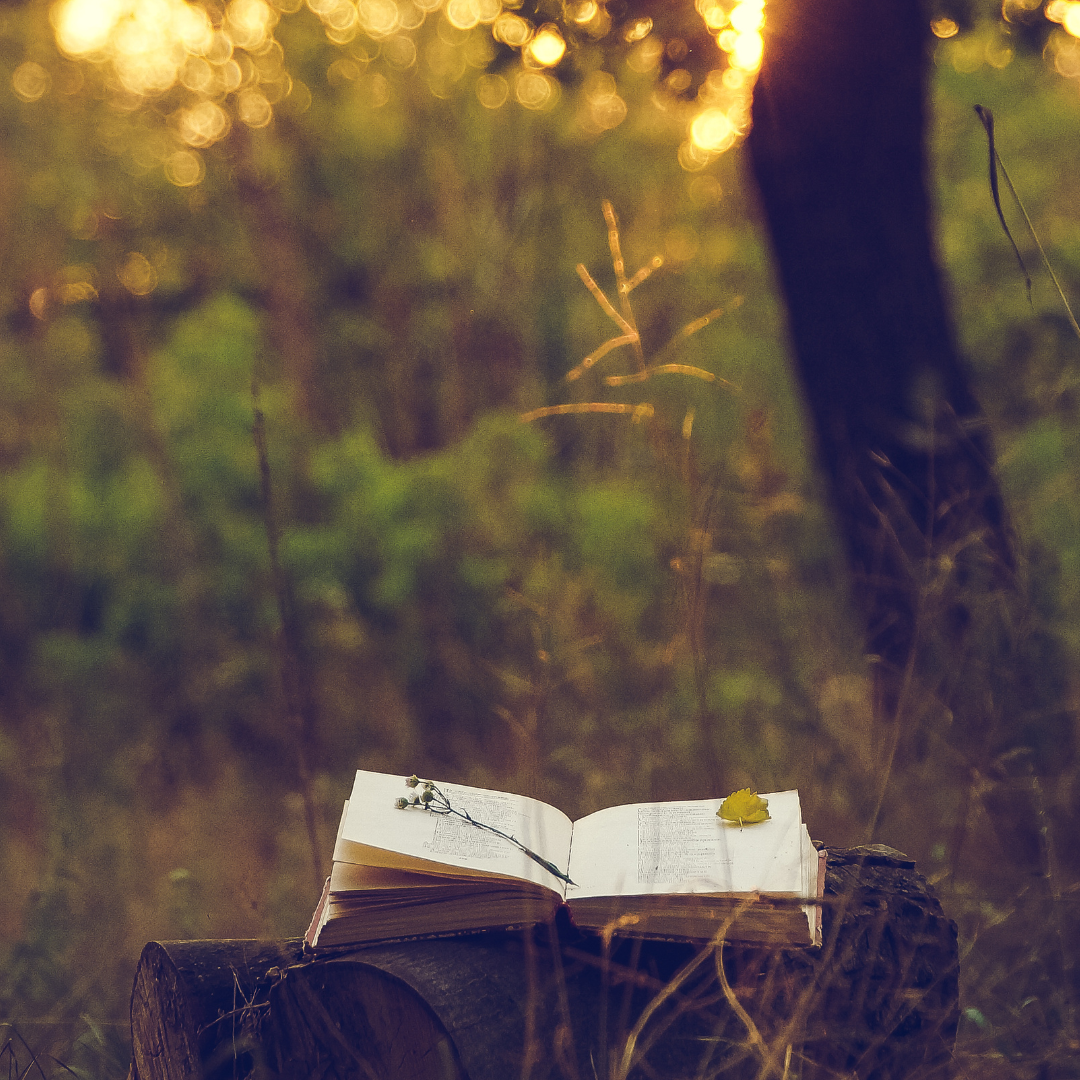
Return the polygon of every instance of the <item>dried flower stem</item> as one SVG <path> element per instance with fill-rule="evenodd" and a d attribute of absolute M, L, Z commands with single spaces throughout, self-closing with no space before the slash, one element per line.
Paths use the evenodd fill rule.
<path fill-rule="evenodd" d="M 466 811 L 454 807 L 444 792 L 432 781 L 420 779 L 414 774 L 405 781 L 407 788 L 422 788 L 421 793 L 396 799 L 397 809 L 417 808 L 432 813 L 447 816 L 454 816 L 478 829 L 488 832 L 508 841 L 524 854 L 565 884 L 575 885 L 571 878 L 554 864 L 529 848 L 514 836 L 474 818 Z"/>

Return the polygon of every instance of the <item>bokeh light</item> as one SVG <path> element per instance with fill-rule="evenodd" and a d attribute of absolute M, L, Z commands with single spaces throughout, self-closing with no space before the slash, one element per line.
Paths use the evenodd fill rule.
<path fill-rule="evenodd" d="M 697 115 L 690 125 L 691 139 L 696 146 L 711 153 L 720 153 L 734 145 L 737 132 L 727 114 L 721 108 L 706 108 Z"/>
<path fill-rule="evenodd" d="M 49 290 L 44 287 L 40 287 L 32 291 L 30 296 L 28 305 L 31 312 L 35 318 L 44 321 L 47 316 L 49 297 Z"/>
<path fill-rule="evenodd" d="M 534 71 L 522 71 L 515 80 L 514 89 L 515 98 L 521 105 L 531 110 L 543 110 L 551 107 L 556 103 L 559 93 L 558 83 L 546 74 Z"/>
<path fill-rule="evenodd" d="M 51 85 L 51 77 L 48 71 L 40 65 L 31 60 L 20 65 L 14 72 L 12 76 L 12 86 L 17 96 L 24 102 L 33 102 L 38 100 L 47 92 Z"/>
<path fill-rule="evenodd" d="M 509 85 L 504 77 L 497 74 L 485 74 L 478 78 L 475 85 L 475 91 L 478 99 L 485 108 L 492 109 L 500 108 L 507 100 L 509 95 Z"/>
<path fill-rule="evenodd" d="M 1080 79 L 1080 40 L 1066 32 L 1058 31 L 1053 33 L 1047 44 L 1046 55 L 1049 62 L 1060 76 L 1071 79 Z"/>
<path fill-rule="evenodd" d="M 177 117 L 178 130 L 183 141 L 192 147 L 208 147 L 220 139 L 227 133 L 229 126 L 229 117 L 214 101 L 206 100 L 190 108 L 182 110 Z"/>
<path fill-rule="evenodd" d="M 303 112 L 312 94 L 286 70 L 284 52 L 274 36 L 281 18 L 304 7 L 320 21 L 327 40 L 347 48 L 357 69 L 350 77 L 332 63 L 326 76 L 334 86 L 344 80 L 360 87 L 364 65 L 377 63 L 365 76 L 360 98 L 377 107 L 391 99 L 386 75 L 419 67 L 434 94 L 448 97 L 470 68 L 483 71 L 497 55 L 496 42 L 520 53 L 520 68 L 491 77 L 482 74 L 473 84 L 479 103 L 492 110 L 512 100 L 529 109 L 548 108 L 559 97 L 559 84 L 543 74 L 561 64 L 571 46 L 581 48 L 581 34 L 602 38 L 611 29 L 612 17 L 603 0 L 562 0 L 562 23 L 539 25 L 520 11 L 520 0 L 232 0 L 210 9 L 193 0 L 56 0 L 50 11 L 58 46 L 67 57 L 113 68 L 115 77 L 104 82 L 124 110 L 179 86 L 196 100 L 167 108 L 174 145 L 142 154 L 141 169 L 151 157 L 164 164 L 167 178 L 180 187 L 200 182 L 206 167 L 192 149 L 206 149 L 227 135 L 235 119 L 254 129 L 270 125 L 276 107 L 288 97 L 291 112 Z M 664 101 L 686 124 L 686 141 L 678 155 L 685 168 L 695 172 L 745 137 L 749 129 L 752 95 L 764 54 L 765 0 L 695 0 L 696 11 L 722 54 L 716 68 L 702 82 L 694 100 L 686 100 L 694 83 L 686 39 L 658 37 L 651 18 L 637 15 L 618 26 L 629 70 L 642 75 L 653 74 L 666 56 L 669 67 L 658 89 Z M 942 16 L 929 24 L 957 70 L 1007 65 L 1014 55 L 1006 40 L 962 32 L 956 20 Z M 1080 0 L 1048 0 L 1044 16 L 1061 27 L 1050 35 L 1046 59 L 1063 77 L 1080 76 Z M 598 78 L 584 87 L 577 119 L 586 131 L 597 134 L 622 124 L 628 110 L 609 73 L 594 72 Z M 53 89 L 50 70 L 28 60 L 14 70 L 11 86 L 19 100 L 34 103 Z M 1030 18 L 1042 0 L 1003 0 L 1002 15 Z M 413 36 L 434 15 L 437 33 Z"/>
<path fill-rule="evenodd" d="M 63 0 L 52 8 L 50 15 L 55 29 L 58 44 L 63 51 L 73 56 L 88 56 L 106 48 L 114 28 L 130 5 L 120 0 Z"/>
<path fill-rule="evenodd" d="M 148 95 L 169 89 L 177 80 L 179 73 L 189 54 L 199 55 L 209 49 L 215 33 L 205 10 L 180 0 L 61 0 L 50 11 L 58 46 L 70 57 L 111 62 L 123 87 L 135 95 Z M 262 4 L 264 0 L 234 0 L 234 3 Z"/>
<path fill-rule="evenodd" d="M 520 48 L 526 45 L 531 39 L 533 35 L 533 28 L 529 22 L 518 15 L 511 12 L 504 12 L 495 20 L 492 30 L 495 39 L 513 48 Z"/>
<path fill-rule="evenodd" d="M 530 58 L 542 67 L 552 67 L 558 64 L 566 52 L 566 43 L 558 29 L 551 23 L 540 28 L 530 42 L 527 49 Z"/>
<path fill-rule="evenodd" d="M 582 88 L 582 95 L 585 101 L 585 106 L 579 121 L 586 132 L 595 135 L 613 129 L 623 122 L 628 112 L 626 103 L 618 93 L 616 79 L 611 73 L 601 70 L 594 70 L 585 78 Z"/>
<path fill-rule="evenodd" d="M 277 13 L 263 0 L 232 0 L 226 11 L 229 33 L 233 43 L 249 51 L 258 51 L 268 42 L 278 18 Z"/>
<path fill-rule="evenodd" d="M 146 296 L 156 288 L 158 281 L 158 275 L 156 269 L 144 255 L 138 252 L 130 252 L 124 264 L 117 270 L 117 276 L 122 285 L 134 296 Z"/>
<path fill-rule="evenodd" d="M 738 0 L 729 6 L 721 0 L 696 0 L 697 10 L 727 58 L 728 67 L 711 71 L 698 92 L 697 107 L 688 123 L 688 138 L 679 151 L 680 164 L 689 171 L 697 171 L 705 167 L 714 157 L 735 145 L 749 130 L 752 93 L 763 58 L 764 44 L 762 33 L 765 23 L 765 0 Z"/>
<path fill-rule="evenodd" d="M 723 28 L 729 21 L 728 12 L 721 0 L 696 0 L 696 8 L 710 31 L 715 32 Z"/>
<path fill-rule="evenodd" d="M 269 124 L 273 114 L 272 108 L 264 95 L 257 90 L 248 87 L 239 94 L 237 104 L 237 109 L 240 119 L 248 126 L 254 128 L 262 128 Z"/>
<path fill-rule="evenodd" d="M 201 182 L 204 174 L 204 167 L 200 155 L 191 150 L 180 150 L 170 154 L 165 163 L 166 175 L 170 182 L 179 187 L 191 187 Z"/>
<path fill-rule="evenodd" d="M 170 182 L 183 188 L 201 182 L 207 166 L 195 151 L 209 149 L 239 122 L 250 128 L 267 128 L 284 99 L 293 113 L 301 112 L 312 96 L 286 69 L 284 51 L 274 35 L 282 18 L 305 7 L 318 20 L 327 39 L 348 51 L 326 70 L 331 86 L 354 85 L 360 101 L 377 108 L 391 100 L 390 74 L 417 67 L 436 96 L 449 97 L 471 67 L 482 72 L 473 84 L 479 103 L 491 110 L 513 100 L 526 109 L 549 109 L 560 97 L 560 83 L 545 73 L 559 66 L 571 46 L 580 47 L 582 34 L 598 39 L 610 32 L 613 17 L 602 0 L 564 0 L 561 21 L 539 25 L 520 11 L 520 0 L 229 0 L 211 8 L 191 0 L 55 0 L 50 13 L 60 49 L 70 58 L 113 69 L 104 80 L 106 90 L 125 111 L 137 108 L 140 100 L 173 95 L 159 113 L 168 117 L 169 144 L 130 151 L 139 169 L 162 166 Z M 751 94 L 763 54 L 764 0 L 695 0 L 697 11 L 723 55 L 692 103 L 684 100 L 695 80 L 685 60 L 691 46 L 682 38 L 661 39 L 648 16 L 631 17 L 617 29 L 627 46 L 626 67 L 643 75 L 654 74 L 665 55 L 671 66 L 659 88 L 686 123 L 687 141 L 679 156 L 685 167 L 698 170 L 748 132 Z M 621 125 L 628 111 L 613 74 L 595 70 L 585 80 L 576 119 L 585 132 L 597 135 Z M 11 84 L 22 101 L 34 101 L 49 91 L 49 72 L 29 61 L 16 70 Z M 495 75 L 482 74 L 497 54 L 497 43 L 519 52 L 520 67 Z M 1062 6 L 1060 22 L 1067 28 L 1074 0 L 1052 0 Z M 430 16 L 436 20 L 422 39 L 415 36 Z"/>
<path fill-rule="evenodd" d="M 931 30 L 935 36 L 942 39 L 946 39 L 955 36 L 959 31 L 959 25 L 952 18 L 942 17 L 931 22 Z"/>
<path fill-rule="evenodd" d="M 1030 18 L 1031 14 L 1039 9 L 1043 4 L 1043 0 L 1002 0 L 1001 9 L 1002 16 L 1006 22 L 1020 21 L 1025 23 Z"/>
<path fill-rule="evenodd" d="M 417 51 L 415 43 L 411 37 L 405 34 L 397 34 L 386 41 L 383 46 L 382 54 L 391 65 L 401 70 L 409 69 L 416 64 L 417 56 Z"/>
<path fill-rule="evenodd" d="M 640 41 L 631 52 L 627 59 L 627 64 L 632 70 L 641 74 L 647 73 L 655 69 L 663 53 L 663 44 L 657 37 L 649 36 Z"/>
<path fill-rule="evenodd" d="M 1061 24 L 1062 28 L 1073 37 L 1080 38 L 1080 3 L 1075 0 L 1052 0 L 1045 8 L 1045 16 L 1050 20 Z"/>
<path fill-rule="evenodd" d="M 169 116 L 168 130 L 129 149 L 138 168 L 162 166 L 169 182 L 184 188 L 201 182 L 206 166 L 190 148 L 205 149 L 226 136 L 235 117 L 251 128 L 265 127 L 272 121 L 274 105 L 294 93 L 294 82 L 285 68 L 283 51 L 273 34 L 284 12 L 297 12 L 304 0 L 232 0 L 213 11 L 185 0 L 58 0 L 49 11 L 58 47 L 65 56 L 101 67 L 105 91 L 118 106 L 129 112 L 143 100 L 159 98 L 176 90 L 192 95 L 186 103 L 173 101 L 159 113 Z M 360 24 L 360 9 L 349 0 L 308 0 L 330 38 L 354 36 Z M 360 0 L 373 32 L 381 33 L 399 24 L 399 9 L 394 0 Z M 27 101 L 44 94 L 49 82 L 25 64 L 13 75 L 14 92 Z M 296 111 L 302 111 L 304 94 L 298 93 Z M 421 14 L 411 2 L 408 9 L 415 15 Z"/>
<path fill-rule="evenodd" d="M 445 13 L 447 20 L 451 25 L 460 30 L 470 30 L 480 22 L 478 6 L 473 0 L 448 0 L 445 9 Z"/>
<path fill-rule="evenodd" d="M 352 16 L 356 15 L 360 27 L 367 34 L 376 39 L 388 37 L 397 32 L 400 24 L 400 12 L 394 0 L 362 0 L 356 9 L 345 0 L 341 2 L 328 4 L 315 9 L 328 28 L 344 31 L 347 25 L 351 25 Z"/>

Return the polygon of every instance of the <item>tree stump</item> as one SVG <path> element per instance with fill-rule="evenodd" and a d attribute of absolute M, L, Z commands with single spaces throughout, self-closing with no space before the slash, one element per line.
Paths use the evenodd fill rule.
<path fill-rule="evenodd" d="M 830 849 L 823 912 L 824 944 L 818 949 L 784 949 L 716 943 L 708 946 L 584 936 L 563 920 L 534 930 L 385 944 L 313 958 L 303 954 L 301 942 L 151 942 L 140 959 L 132 993 L 133 1080 L 318 1077 L 328 1080 L 531 1080 L 654 1079 L 658 1077 L 857 1076 L 863 1080 L 938 1080 L 948 1075 L 958 1016 L 958 956 L 956 930 L 909 860 L 889 848 Z"/>

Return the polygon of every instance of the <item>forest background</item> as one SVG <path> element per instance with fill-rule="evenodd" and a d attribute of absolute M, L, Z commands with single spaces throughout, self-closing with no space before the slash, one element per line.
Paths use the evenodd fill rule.
<path fill-rule="evenodd" d="M 964 951 L 962 1049 L 978 1075 L 1049 1075 L 1077 1057 L 1074 997 L 1048 961 L 1064 925 L 1025 912 L 1026 883 L 1008 874 L 957 747 L 933 737 L 918 762 L 896 757 L 891 734 L 872 725 L 870 665 L 787 354 L 782 306 L 735 130 L 686 136 L 700 112 L 674 45 L 643 24 L 612 36 L 587 2 L 550 15 L 571 48 L 524 65 L 509 9 L 365 0 L 347 21 L 340 2 L 209 5 L 218 44 L 126 69 L 113 41 L 82 49 L 47 3 L 0 5 L 0 309 L 0 866 L 0 1044 L 17 1037 L 86 1075 L 124 1075 L 127 994 L 141 945 L 152 938 L 297 936 L 307 923 L 355 767 L 423 775 L 537 795 L 576 817 L 614 803 L 799 787 L 812 836 L 832 844 L 885 842 L 914 855 L 960 926 Z M 1000 476 L 1025 552 L 1040 568 L 1039 614 L 1075 669 L 1080 655 L 1080 348 L 1050 281 L 1038 278 L 1030 304 L 988 189 L 986 136 L 971 106 L 995 110 L 1000 151 L 1069 298 L 1080 298 L 1080 48 L 1069 3 L 1051 20 L 1030 4 L 942 11 L 937 17 L 931 137 L 940 247 L 961 338 L 999 453 Z M 636 368 L 626 345 L 578 368 L 617 329 L 574 270 L 579 262 L 615 298 L 604 198 L 614 205 L 628 274 L 664 261 L 632 294 L 646 358 L 682 367 L 620 384 Z M 1054 908 L 1068 922 L 1075 894 L 1057 888 Z M 580 408 L 523 421 L 521 415 L 558 404 Z"/>

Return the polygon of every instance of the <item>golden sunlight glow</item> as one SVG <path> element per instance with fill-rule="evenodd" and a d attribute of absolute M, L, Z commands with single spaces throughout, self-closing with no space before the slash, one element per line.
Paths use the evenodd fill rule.
<path fill-rule="evenodd" d="M 69 56 L 111 61 L 124 88 L 137 96 L 165 91 L 175 83 L 188 54 L 198 54 L 208 50 L 213 38 L 213 29 L 205 10 L 180 0 L 60 0 L 50 12 L 59 48 Z M 263 0 L 233 0 L 237 2 L 263 4 Z"/>
<path fill-rule="evenodd" d="M 549 24 L 540 28 L 528 46 L 528 52 L 531 58 L 539 65 L 545 67 L 552 67 L 558 64 L 566 52 L 566 43 L 558 30 L 554 25 Z"/>
<path fill-rule="evenodd" d="M 720 0 L 696 0 L 696 8 L 709 30 L 714 32 L 718 31 L 728 23 L 729 18 L 727 10 Z"/>
<path fill-rule="evenodd" d="M 1080 3 L 1075 0 L 1051 0 L 1045 10 L 1046 17 L 1052 21 L 1060 23 L 1065 31 L 1074 37 L 1080 38 Z"/>
<path fill-rule="evenodd" d="M 268 41 L 278 18 L 277 13 L 263 0 L 232 0 L 226 12 L 231 37 L 234 43 L 247 50 L 258 51 Z"/>
<path fill-rule="evenodd" d="M 755 30 L 740 33 L 730 54 L 730 60 L 733 66 L 747 72 L 756 72 L 761 66 L 764 45 L 761 34 Z"/>
<path fill-rule="evenodd" d="M 931 30 L 935 36 L 942 39 L 946 39 L 955 36 L 959 31 L 959 25 L 952 18 L 942 17 L 931 22 Z"/>
<path fill-rule="evenodd" d="M 495 110 L 511 99 L 528 109 L 548 109 L 560 98 L 560 84 L 547 73 L 565 59 L 569 44 L 557 24 L 538 25 L 517 12 L 523 0 L 219 0 L 211 6 L 196 0 L 53 0 L 50 15 L 58 47 L 67 56 L 107 67 L 103 86 L 122 109 L 137 109 L 140 99 L 159 98 L 175 87 L 174 97 L 160 112 L 168 120 L 162 143 L 142 152 L 147 167 L 156 161 L 171 183 L 184 188 L 200 183 L 206 172 L 199 151 L 226 137 L 236 122 L 256 129 L 269 125 L 285 97 L 296 112 L 310 104 L 311 92 L 291 77 L 275 34 L 282 16 L 306 6 L 328 40 L 349 50 L 327 73 L 332 84 L 340 76 L 357 87 L 359 99 L 377 108 L 391 99 L 386 75 L 367 66 L 405 70 L 420 64 L 433 91 L 443 97 L 471 66 L 480 75 L 473 84 L 480 104 Z M 662 40 L 649 17 L 635 17 L 620 29 L 630 70 L 654 76 L 665 52 L 673 67 L 656 91 L 686 122 L 686 139 L 678 154 L 684 168 L 698 171 L 746 135 L 750 121 L 750 103 L 764 48 L 765 0 L 695 0 L 695 9 L 725 55 L 688 103 L 694 78 L 681 62 L 689 46 L 681 39 Z M 598 134 L 622 124 L 628 111 L 611 74 L 595 70 L 587 78 L 576 119 L 586 131 Z M 560 0 L 567 25 L 575 24 L 574 36 L 602 37 L 612 25 L 605 0 Z M 29 60 L 12 74 L 12 89 L 23 102 L 34 102 L 50 91 L 50 73 Z M 1080 0 L 1050 0 L 1046 12 L 1074 37 L 1055 32 L 1066 42 L 1080 34 Z M 521 52 L 521 69 L 513 74 L 480 74 L 495 56 L 496 41 Z M 431 14 L 438 17 L 438 28 L 418 53 L 413 34 Z M 944 19 L 934 32 L 944 37 Z M 1035 0 L 1004 0 L 1024 5 Z"/>
<path fill-rule="evenodd" d="M 763 58 L 764 44 L 762 33 L 765 23 L 765 0 L 738 0 L 727 6 L 723 0 L 696 0 L 696 8 L 709 30 L 715 33 L 717 44 L 727 55 L 727 68 L 710 72 L 698 92 L 697 108 L 688 125 L 688 138 L 679 151 L 680 165 L 689 172 L 702 169 L 717 155 L 732 147 L 749 130 L 752 93 Z"/>
<path fill-rule="evenodd" d="M 124 0 L 63 0 L 52 8 L 50 15 L 56 34 L 58 44 L 63 51 L 73 56 L 87 55 L 100 51 L 105 47 L 116 24 L 130 7 Z"/>
<path fill-rule="evenodd" d="M 734 143 L 737 132 L 726 113 L 718 108 L 707 108 L 698 114 L 692 122 L 690 128 L 691 139 L 699 148 L 715 153 L 719 153 L 731 147 Z"/>
<path fill-rule="evenodd" d="M 303 0 L 230 0 L 214 10 L 214 23 L 203 4 L 182 0 L 57 0 L 49 10 L 57 45 L 66 56 L 111 68 L 104 85 L 123 109 L 136 108 L 139 99 L 159 96 L 178 85 L 192 96 L 180 107 L 172 106 L 167 129 L 153 148 L 146 142 L 139 151 L 147 163 L 160 162 L 170 183 L 185 188 L 201 182 L 205 174 L 204 162 L 191 148 L 207 148 L 229 133 L 232 116 L 253 128 L 265 127 L 273 118 L 273 106 L 291 94 L 301 112 L 307 90 L 294 82 L 284 67 L 284 53 L 273 34 L 283 12 L 297 12 Z M 362 13 L 371 36 L 381 38 L 400 24 L 396 0 L 360 0 L 359 7 L 350 0 L 307 0 L 331 40 L 345 42 L 357 34 Z M 26 101 L 45 92 L 33 66 L 23 65 L 13 75 L 13 89 Z M 410 11 L 422 20 L 422 11 L 408 0 Z M 472 0 L 489 6 L 499 0 Z"/>
<path fill-rule="evenodd" d="M 764 16 L 763 5 L 753 4 L 747 0 L 743 0 L 732 9 L 729 18 L 730 25 L 740 34 L 760 30 L 764 23 Z"/>

